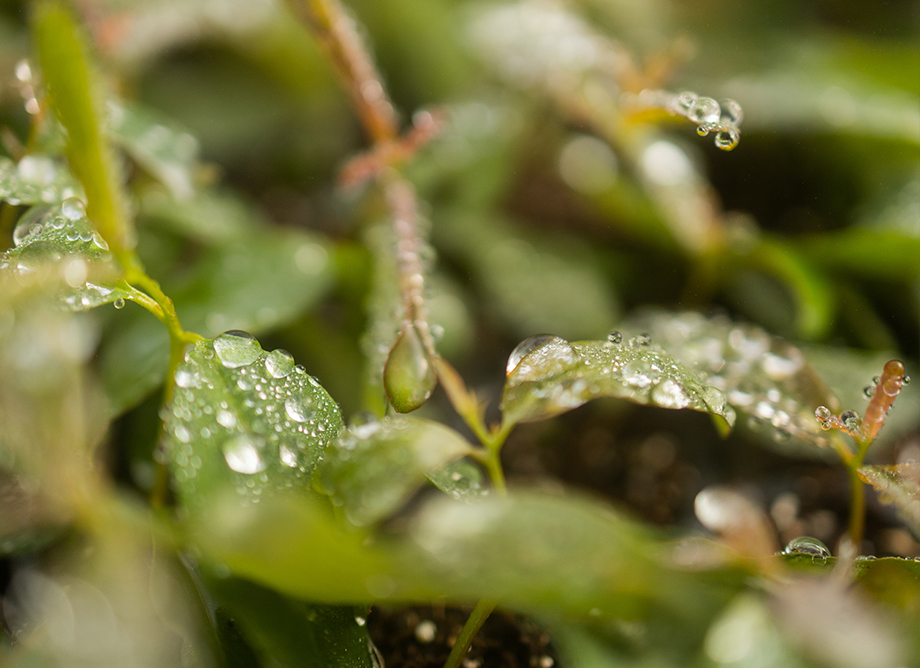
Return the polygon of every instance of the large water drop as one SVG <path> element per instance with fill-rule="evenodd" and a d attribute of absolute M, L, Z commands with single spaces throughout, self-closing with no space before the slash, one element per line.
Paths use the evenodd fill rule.
<path fill-rule="evenodd" d="M 226 461 L 229 467 L 237 472 L 251 475 L 266 469 L 267 463 L 261 456 L 265 445 L 265 439 L 258 435 L 246 434 L 238 434 L 227 441 L 223 446 L 222 450 Z"/>
<path fill-rule="evenodd" d="M 506 367 L 506 375 L 517 383 L 535 380 L 555 372 L 560 371 L 574 363 L 576 356 L 575 352 L 569 342 L 562 338 L 554 335 L 538 335 L 524 340 L 516 346 L 510 355 Z"/>
<path fill-rule="evenodd" d="M 265 360 L 265 366 L 269 373 L 275 378 L 283 378 L 290 374 L 294 367 L 294 358 L 288 351 L 281 349 L 277 349 L 268 353 Z"/>
<path fill-rule="evenodd" d="M 811 555 L 814 562 L 823 564 L 830 555 L 830 551 L 823 542 L 815 538 L 807 536 L 801 536 L 790 541 L 783 550 L 782 554 L 800 554 Z"/>
<path fill-rule="evenodd" d="M 214 341 L 214 349 L 222 364 L 228 368 L 236 368 L 249 365 L 258 359 L 262 352 L 261 347 L 256 339 L 246 332 L 236 330 L 232 330 L 219 335 Z"/>
<path fill-rule="evenodd" d="M 285 411 L 289 418 L 297 422 L 302 423 L 307 421 L 313 416 L 314 412 L 310 407 L 308 401 L 304 397 L 292 396 L 285 401 Z"/>

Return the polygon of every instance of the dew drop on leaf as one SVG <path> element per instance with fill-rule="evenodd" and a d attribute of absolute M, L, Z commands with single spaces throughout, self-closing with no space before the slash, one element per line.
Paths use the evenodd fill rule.
<path fill-rule="evenodd" d="M 281 349 L 277 349 L 268 353 L 265 360 L 265 365 L 268 372 L 275 378 L 283 378 L 289 375 L 292 371 L 294 367 L 294 358 L 288 351 Z"/>
<path fill-rule="evenodd" d="M 231 368 L 236 368 L 252 364 L 262 353 L 261 347 L 254 337 L 246 332 L 235 330 L 231 330 L 220 335 L 213 341 L 214 350 L 224 367 Z"/>
<path fill-rule="evenodd" d="M 678 382 L 672 379 L 667 379 L 662 382 L 654 386 L 651 391 L 651 398 L 652 402 L 661 407 L 673 409 L 680 409 L 684 408 L 690 404 L 690 398 Z"/>
<path fill-rule="evenodd" d="M 285 402 L 285 411 L 289 418 L 297 422 L 302 423 L 307 421 L 312 417 L 314 412 L 309 406 L 305 398 L 297 396 L 291 396 Z"/>
<path fill-rule="evenodd" d="M 69 198 L 64 200 L 61 206 L 61 212 L 66 219 L 72 221 L 77 221 L 86 216 L 85 207 L 82 201 L 76 198 Z"/>
<path fill-rule="evenodd" d="M 216 421 L 221 425 L 228 429 L 232 429 L 236 427 L 238 421 L 235 415 L 228 410 L 220 409 L 216 415 Z"/>
<path fill-rule="evenodd" d="M 830 555 L 830 551 L 823 542 L 815 538 L 807 536 L 801 536 L 790 541 L 783 550 L 783 554 L 791 555 L 798 554 L 811 555 L 814 562 L 823 564 Z"/>
<path fill-rule="evenodd" d="M 553 335 L 538 335 L 529 338 L 518 344 L 509 356 L 506 368 L 506 374 L 510 379 L 513 375 L 515 383 L 538 379 L 553 371 L 574 363 L 576 355 L 570 343 L 563 338 Z"/>
<path fill-rule="evenodd" d="M 620 345 L 623 338 L 621 332 L 615 330 L 608 334 L 607 339 L 608 343 L 615 345 Z"/>
<path fill-rule="evenodd" d="M 293 468 L 297 467 L 297 458 L 296 453 L 292 450 L 283 444 L 279 446 L 279 456 L 282 463 L 287 466 Z"/>
<path fill-rule="evenodd" d="M 267 463 L 260 454 L 265 444 L 265 439 L 260 436 L 248 434 L 238 434 L 227 441 L 223 446 L 222 450 L 227 464 L 231 469 L 240 473 L 251 475 L 266 469 Z"/>

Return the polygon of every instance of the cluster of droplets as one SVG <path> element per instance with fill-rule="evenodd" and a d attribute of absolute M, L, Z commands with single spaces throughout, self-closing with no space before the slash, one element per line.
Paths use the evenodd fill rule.
<path fill-rule="evenodd" d="M 839 429 L 861 441 L 874 439 L 884 422 L 893 403 L 903 386 L 909 385 L 910 377 L 904 374 L 904 366 L 899 360 L 891 360 L 886 364 L 882 376 L 873 377 L 871 384 L 863 388 L 863 394 L 870 402 L 863 417 L 853 410 L 846 411 L 837 416 L 826 406 L 819 406 L 815 411 L 815 419 L 823 430 Z"/>
<path fill-rule="evenodd" d="M 703 137 L 715 132 L 715 145 L 722 150 L 730 151 L 738 145 L 740 138 L 740 124 L 743 119 L 743 112 L 740 105 L 732 99 L 724 99 L 720 102 L 708 97 L 702 97 L 690 91 L 684 91 L 672 97 L 667 108 L 672 113 L 682 116 L 697 124 L 697 133 Z"/>
<path fill-rule="evenodd" d="M 810 407 L 815 398 L 827 401 L 830 392 L 820 378 L 806 363 L 800 351 L 790 344 L 772 337 L 760 328 L 733 322 L 722 316 L 707 318 L 695 312 L 679 313 L 650 312 L 639 319 L 636 326 L 645 328 L 674 356 L 686 366 L 702 374 L 708 384 L 724 392 L 729 404 L 747 417 L 746 425 L 754 431 L 767 431 L 773 440 L 780 443 L 788 441 L 793 437 L 823 446 L 828 444 L 816 425 Z"/>
<path fill-rule="evenodd" d="M 725 396 L 716 388 L 702 385 L 652 343 L 651 335 L 644 332 L 626 340 L 620 332 L 612 331 L 606 340 L 571 343 L 557 336 L 543 335 L 525 340 L 515 348 L 508 359 L 506 388 L 502 402 L 503 410 L 514 410 L 515 404 L 536 404 L 528 408 L 527 418 L 555 414 L 580 405 L 594 398 L 605 396 L 619 397 L 672 409 L 688 408 L 717 413 L 732 421 L 734 416 L 727 410 Z"/>
<path fill-rule="evenodd" d="M 326 445 L 341 430 L 341 419 L 337 406 L 315 380 L 284 349 L 265 352 L 253 337 L 242 331 L 229 331 L 212 341 L 202 341 L 190 348 L 174 376 L 176 388 L 173 401 L 167 409 L 168 455 L 173 466 L 175 479 L 187 495 L 195 495 L 197 478 L 203 467 L 223 466 L 239 474 L 235 479 L 237 492 L 255 502 L 264 488 L 305 484 Z"/>
<path fill-rule="evenodd" d="M 37 154 L 23 156 L 17 164 L 8 158 L 0 158 L 0 200 L 4 200 L 14 205 L 27 205 L 43 203 L 49 204 L 59 202 L 79 195 L 79 190 L 69 172 L 57 164 L 51 157 Z"/>

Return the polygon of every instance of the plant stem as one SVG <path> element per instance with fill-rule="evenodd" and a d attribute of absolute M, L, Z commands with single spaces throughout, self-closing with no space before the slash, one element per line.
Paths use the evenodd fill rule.
<path fill-rule="evenodd" d="M 862 540 L 864 531 L 865 519 L 865 497 L 863 483 L 860 479 L 857 473 L 858 466 L 847 465 L 850 480 L 851 490 L 850 516 L 848 531 L 850 539 L 858 553 Z"/>
<path fill-rule="evenodd" d="M 459 668 L 471 645 L 474 637 L 495 607 L 496 601 L 482 599 L 477 604 L 464 625 L 443 668 Z"/>

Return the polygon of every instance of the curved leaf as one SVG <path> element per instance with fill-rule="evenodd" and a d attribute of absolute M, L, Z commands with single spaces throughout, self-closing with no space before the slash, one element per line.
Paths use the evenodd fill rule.
<path fill-rule="evenodd" d="M 696 374 L 686 368 L 658 347 L 650 345 L 642 336 L 623 343 L 612 336 L 610 341 L 587 341 L 570 343 L 559 337 L 545 335 L 531 338 L 519 344 L 509 359 L 508 374 L 501 402 L 504 423 L 513 423 L 544 419 L 566 412 L 598 397 L 612 397 L 673 409 L 687 408 L 719 416 L 730 425 L 735 421 L 733 411 L 726 404 L 725 397 L 717 388 L 700 382 Z"/>
<path fill-rule="evenodd" d="M 332 498 L 334 505 L 342 507 L 347 518 L 354 524 L 361 526 L 370 525 L 388 516 L 400 508 L 419 487 L 426 482 L 426 477 L 435 473 L 448 464 L 472 452 L 472 447 L 460 434 L 449 428 L 431 420 L 393 416 L 382 420 L 351 427 L 327 448 L 316 473 L 316 480 L 319 487 Z"/>
<path fill-rule="evenodd" d="M 321 386 L 283 350 L 264 352 L 256 340 L 241 332 L 228 332 L 213 341 L 203 339 L 190 347 L 175 374 L 175 393 L 165 413 L 165 447 L 180 499 L 189 511 L 206 511 L 214 494 L 234 489 L 241 501 L 256 503 L 263 491 L 307 487 L 314 468 L 328 442 L 342 429 L 342 421 L 338 407 Z"/>
<path fill-rule="evenodd" d="M 17 163 L 5 157 L 0 157 L 0 199 L 14 205 L 27 205 L 60 202 L 67 198 L 78 196 L 83 190 L 68 170 L 49 156 L 33 154 L 25 156 Z"/>

